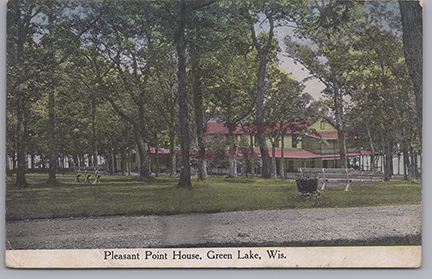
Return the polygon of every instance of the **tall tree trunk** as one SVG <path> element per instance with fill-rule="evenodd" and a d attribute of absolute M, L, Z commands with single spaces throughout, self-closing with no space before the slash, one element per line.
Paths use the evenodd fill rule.
<path fill-rule="evenodd" d="M 228 146 L 229 150 L 228 154 L 230 166 L 229 167 L 229 175 L 233 177 L 237 177 L 237 156 L 236 152 L 237 150 L 237 146 L 234 133 L 236 127 L 236 123 L 234 123 L 228 122 Z"/>
<path fill-rule="evenodd" d="M 17 129 L 18 133 L 17 134 L 17 168 L 16 185 L 20 187 L 27 187 L 28 185 L 26 181 L 25 172 L 25 158 L 26 128 L 24 123 L 23 108 L 19 97 L 17 103 L 16 109 L 17 107 Z"/>
<path fill-rule="evenodd" d="M 160 160 L 159 156 L 158 147 L 155 147 L 155 151 L 156 163 L 156 177 L 158 177 L 160 172 Z"/>
<path fill-rule="evenodd" d="M 196 53 L 192 59 L 192 64 L 193 86 L 193 95 L 195 115 L 196 129 L 197 138 L 198 144 L 198 181 L 204 180 L 207 175 L 206 169 L 205 154 L 205 147 L 204 128 L 203 105 L 203 98 L 201 88 L 201 84 L 199 70 L 199 59 Z"/>
<path fill-rule="evenodd" d="M 114 174 L 115 172 L 115 154 L 112 142 L 112 141 L 111 137 L 109 140 L 110 148 L 109 167 L 108 165 L 110 174 Z"/>
<path fill-rule="evenodd" d="M 407 149 L 404 149 L 404 165 L 405 175 L 405 179 L 412 179 L 415 177 L 414 174 L 414 170 L 412 158 L 412 154 L 411 150 L 412 150 L 411 148 L 409 152 Z"/>
<path fill-rule="evenodd" d="M 423 74 L 423 9 L 421 1 L 399 1 L 399 5 L 401 14 L 401 19 L 403 34 L 404 55 L 408 70 L 412 81 L 414 92 L 417 117 L 419 144 L 420 170 L 422 167 L 422 124 Z M 415 165 L 417 168 L 417 164 L 415 161 Z"/>
<path fill-rule="evenodd" d="M 12 169 L 15 170 L 16 170 L 17 166 L 17 160 L 16 156 L 17 158 L 15 151 L 11 153 L 12 163 Z"/>
<path fill-rule="evenodd" d="M 149 155 L 147 151 L 147 148 L 148 144 L 141 140 L 137 140 L 138 151 L 140 156 L 140 177 L 146 178 L 150 177 L 149 160 Z"/>
<path fill-rule="evenodd" d="M 423 8 L 420 1 L 399 1 L 399 5 L 401 14 L 401 18 L 403 33 L 404 54 L 409 73 L 413 84 L 415 97 L 416 107 L 419 123 L 421 126 L 422 116 L 422 107 L 423 61 Z"/>
<path fill-rule="evenodd" d="M 92 92 L 91 95 L 91 126 L 92 132 L 91 139 L 93 163 L 93 167 L 96 168 L 98 163 L 97 158 L 97 152 L 96 125 L 96 99 L 95 92 Z"/>
<path fill-rule="evenodd" d="M 176 163 L 175 165 L 176 157 L 174 151 L 174 146 L 175 142 L 174 135 L 173 133 L 170 133 L 170 155 L 172 159 L 171 158 L 170 165 L 171 169 L 170 172 L 170 176 L 175 176 L 176 174 Z"/>
<path fill-rule="evenodd" d="M 410 179 L 412 179 L 416 178 L 416 170 L 415 172 L 416 166 L 415 168 L 416 161 L 415 163 L 414 149 L 411 145 L 410 147 L 410 163 L 409 167 Z"/>
<path fill-rule="evenodd" d="M 409 165 L 408 150 L 407 152 L 406 147 L 404 147 L 402 151 L 403 157 L 403 164 L 404 174 L 404 178 L 405 180 L 409 179 Z"/>
<path fill-rule="evenodd" d="M 35 153 L 34 151 L 30 151 L 31 168 L 31 171 L 34 171 L 35 167 Z"/>
<path fill-rule="evenodd" d="M 391 179 L 393 171 L 392 170 L 392 145 L 393 144 L 389 143 L 385 146 L 385 150 L 384 159 L 385 157 L 384 164 L 384 180 L 387 181 Z"/>
<path fill-rule="evenodd" d="M 190 165 L 190 132 L 188 114 L 187 98 L 186 77 L 187 51 L 187 42 L 184 33 L 180 38 L 176 46 L 177 53 L 178 57 L 178 91 L 179 113 L 180 141 L 180 149 L 181 147 L 180 156 L 181 163 L 180 166 L 180 175 L 179 182 L 176 187 L 183 188 L 192 188 L 191 180 Z M 183 11 L 185 17 L 185 11 Z M 183 6 L 185 7 L 185 3 Z"/>
<path fill-rule="evenodd" d="M 282 178 L 285 178 L 286 176 L 285 172 L 285 168 L 284 151 L 284 135 L 282 135 L 281 150 L 281 156 L 282 172 Z"/>
<path fill-rule="evenodd" d="M 262 161 L 262 178 L 271 178 L 273 173 L 272 172 L 272 161 L 269 156 L 269 152 L 266 141 L 265 136 L 265 128 L 267 117 L 267 102 L 269 87 L 269 65 L 270 59 L 267 50 L 261 48 L 259 52 L 260 52 L 260 68 L 258 86 L 255 102 L 254 117 L 254 121 L 257 126 L 257 135 L 256 135 L 260 150 Z"/>
<path fill-rule="evenodd" d="M 112 166 L 113 170 L 113 173 L 114 175 L 117 171 L 117 159 L 116 154 L 117 153 L 113 152 L 113 162 L 112 160 L 113 168 Z"/>
<path fill-rule="evenodd" d="M 49 109 L 48 107 L 49 113 L 48 112 L 51 130 L 51 149 L 52 153 L 49 160 L 49 174 L 48 183 L 57 183 L 56 175 L 58 168 L 59 149 L 58 134 L 57 106 L 56 98 L 54 89 L 51 89 L 49 93 L 49 99 L 48 103 Z"/>
<path fill-rule="evenodd" d="M 269 66 L 270 62 L 269 49 L 271 46 L 274 34 L 274 21 L 271 15 L 267 15 L 270 27 L 267 45 L 259 40 L 255 31 L 254 21 L 248 12 L 244 12 L 244 16 L 247 18 L 251 32 L 251 37 L 258 52 L 260 61 L 257 89 L 255 97 L 254 110 L 253 112 L 254 122 L 257 126 L 256 137 L 260 150 L 262 162 L 262 178 L 272 178 L 272 161 L 269 156 L 269 152 L 265 138 L 265 126 L 267 119 L 267 102 L 269 91 Z"/>
<path fill-rule="evenodd" d="M 79 155 L 75 155 L 77 154 L 73 155 L 72 155 L 74 163 L 74 167 L 79 167 L 80 165 L 79 159 Z"/>
<path fill-rule="evenodd" d="M 123 177 L 125 174 L 125 153 L 123 150 L 121 153 L 121 157 L 120 161 L 121 160 L 120 164 L 121 170 Z"/>
<path fill-rule="evenodd" d="M 346 166 L 345 142 L 342 119 L 343 109 L 341 105 L 342 103 L 342 98 L 341 94 L 339 90 L 336 86 L 337 82 L 336 77 L 334 77 L 334 81 L 335 87 L 333 91 L 334 93 L 333 99 L 334 103 L 335 120 L 336 124 L 336 128 L 338 132 L 338 145 L 339 153 L 341 164 L 341 168 L 345 168 Z"/>
<path fill-rule="evenodd" d="M 277 177 L 276 161 L 276 157 L 275 150 L 276 152 L 275 141 L 272 147 L 272 175 L 273 177 Z"/>
<path fill-rule="evenodd" d="M 26 181 L 25 172 L 25 161 L 26 139 L 27 128 L 26 128 L 24 116 L 24 112 L 26 108 L 25 99 L 23 93 L 20 89 L 13 89 L 11 90 L 18 90 L 15 92 L 17 96 L 15 106 L 16 104 L 17 120 L 17 138 L 16 142 L 17 146 L 17 168 L 16 185 L 20 187 L 27 187 L 28 185 Z M 17 52 L 15 58 L 18 68 L 23 68 L 24 64 L 24 45 L 26 42 L 26 36 L 28 35 L 24 27 L 29 25 L 29 20 L 23 23 L 20 18 L 20 22 L 16 25 L 19 29 L 16 47 Z M 12 5 L 15 10 L 16 15 L 21 15 L 21 3 L 17 2 L 7 3 Z"/>

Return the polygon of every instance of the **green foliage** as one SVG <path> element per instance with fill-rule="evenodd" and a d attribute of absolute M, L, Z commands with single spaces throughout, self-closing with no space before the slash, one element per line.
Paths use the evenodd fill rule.
<path fill-rule="evenodd" d="M 364 3 L 359 1 L 329 1 L 325 6 L 319 9 L 319 12 L 313 19 L 309 21 L 300 28 L 302 30 L 311 30 L 321 38 L 329 42 L 334 42 L 345 38 L 347 34 L 356 30 L 364 28 L 367 19 L 364 17 L 363 10 Z"/>
<path fill-rule="evenodd" d="M 269 72 L 270 78 L 269 82 L 268 113 L 268 121 L 272 122 L 275 121 L 288 121 L 308 118 L 307 117 L 305 109 L 309 101 L 308 95 L 302 94 L 302 87 L 296 79 L 288 74 L 275 64 L 271 64 Z"/>
<path fill-rule="evenodd" d="M 371 141 L 378 144 L 385 144 L 391 141 L 410 145 L 417 140 L 416 136 L 421 128 L 415 123 L 415 106 L 413 100 L 413 91 L 404 59 L 402 45 L 398 40 L 379 30 L 375 26 L 355 33 L 349 41 L 334 46 L 331 57 L 331 63 L 339 74 L 344 77 L 348 85 L 356 90 L 356 96 L 354 105 L 352 109 L 352 122 L 356 130 L 372 137 Z M 341 60 L 350 62 L 340 63 Z"/>

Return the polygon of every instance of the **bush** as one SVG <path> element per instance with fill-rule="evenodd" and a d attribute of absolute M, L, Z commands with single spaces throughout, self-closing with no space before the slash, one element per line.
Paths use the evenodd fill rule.
<path fill-rule="evenodd" d="M 317 194 L 318 186 L 318 178 L 316 177 L 312 177 L 304 174 L 300 174 L 296 179 L 296 182 L 297 190 L 300 195 L 307 196 Z"/>

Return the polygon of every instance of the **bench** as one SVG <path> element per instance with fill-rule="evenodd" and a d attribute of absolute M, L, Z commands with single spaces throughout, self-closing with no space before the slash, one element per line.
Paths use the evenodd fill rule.
<path fill-rule="evenodd" d="M 300 168 L 299 173 L 313 177 L 318 178 L 318 186 L 322 190 L 329 186 L 345 186 L 345 190 L 351 189 L 351 185 L 353 184 L 378 182 L 383 180 L 383 173 L 379 172 L 365 171 L 350 169 L 339 168 L 341 169 L 333 168 Z"/>
<path fill-rule="evenodd" d="M 76 177 L 74 182 L 77 182 L 81 183 L 80 176 L 81 178 L 81 174 L 83 174 L 84 180 L 83 182 L 87 184 L 93 184 L 100 183 L 100 180 L 102 176 L 101 173 L 106 173 L 106 169 L 102 167 L 96 167 L 98 168 L 92 167 L 75 167 L 74 169 Z M 95 179 L 93 183 L 90 181 L 92 173 L 93 174 L 95 175 Z"/>
<path fill-rule="evenodd" d="M 74 167 L 74 172 L 79 173 L 88 173 L 92 174 L 101 173 L 106 173 L 106 169 L 103 167 Z"/>

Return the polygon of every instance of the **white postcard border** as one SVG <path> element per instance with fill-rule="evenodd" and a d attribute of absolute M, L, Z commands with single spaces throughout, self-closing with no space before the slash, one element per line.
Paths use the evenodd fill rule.
<path fill-rule="evenodd" d="M 100 249 L 78 250 L 7 250 L 5 255 L 6 267 L 13 268 L 395 268 L 417 268 L 421 266 L 422 246 L 357 246 L 355 247 L 290 247 L 216 248 L 179 248 L 161 249 L 153 248 L 131 249 Z"/>

